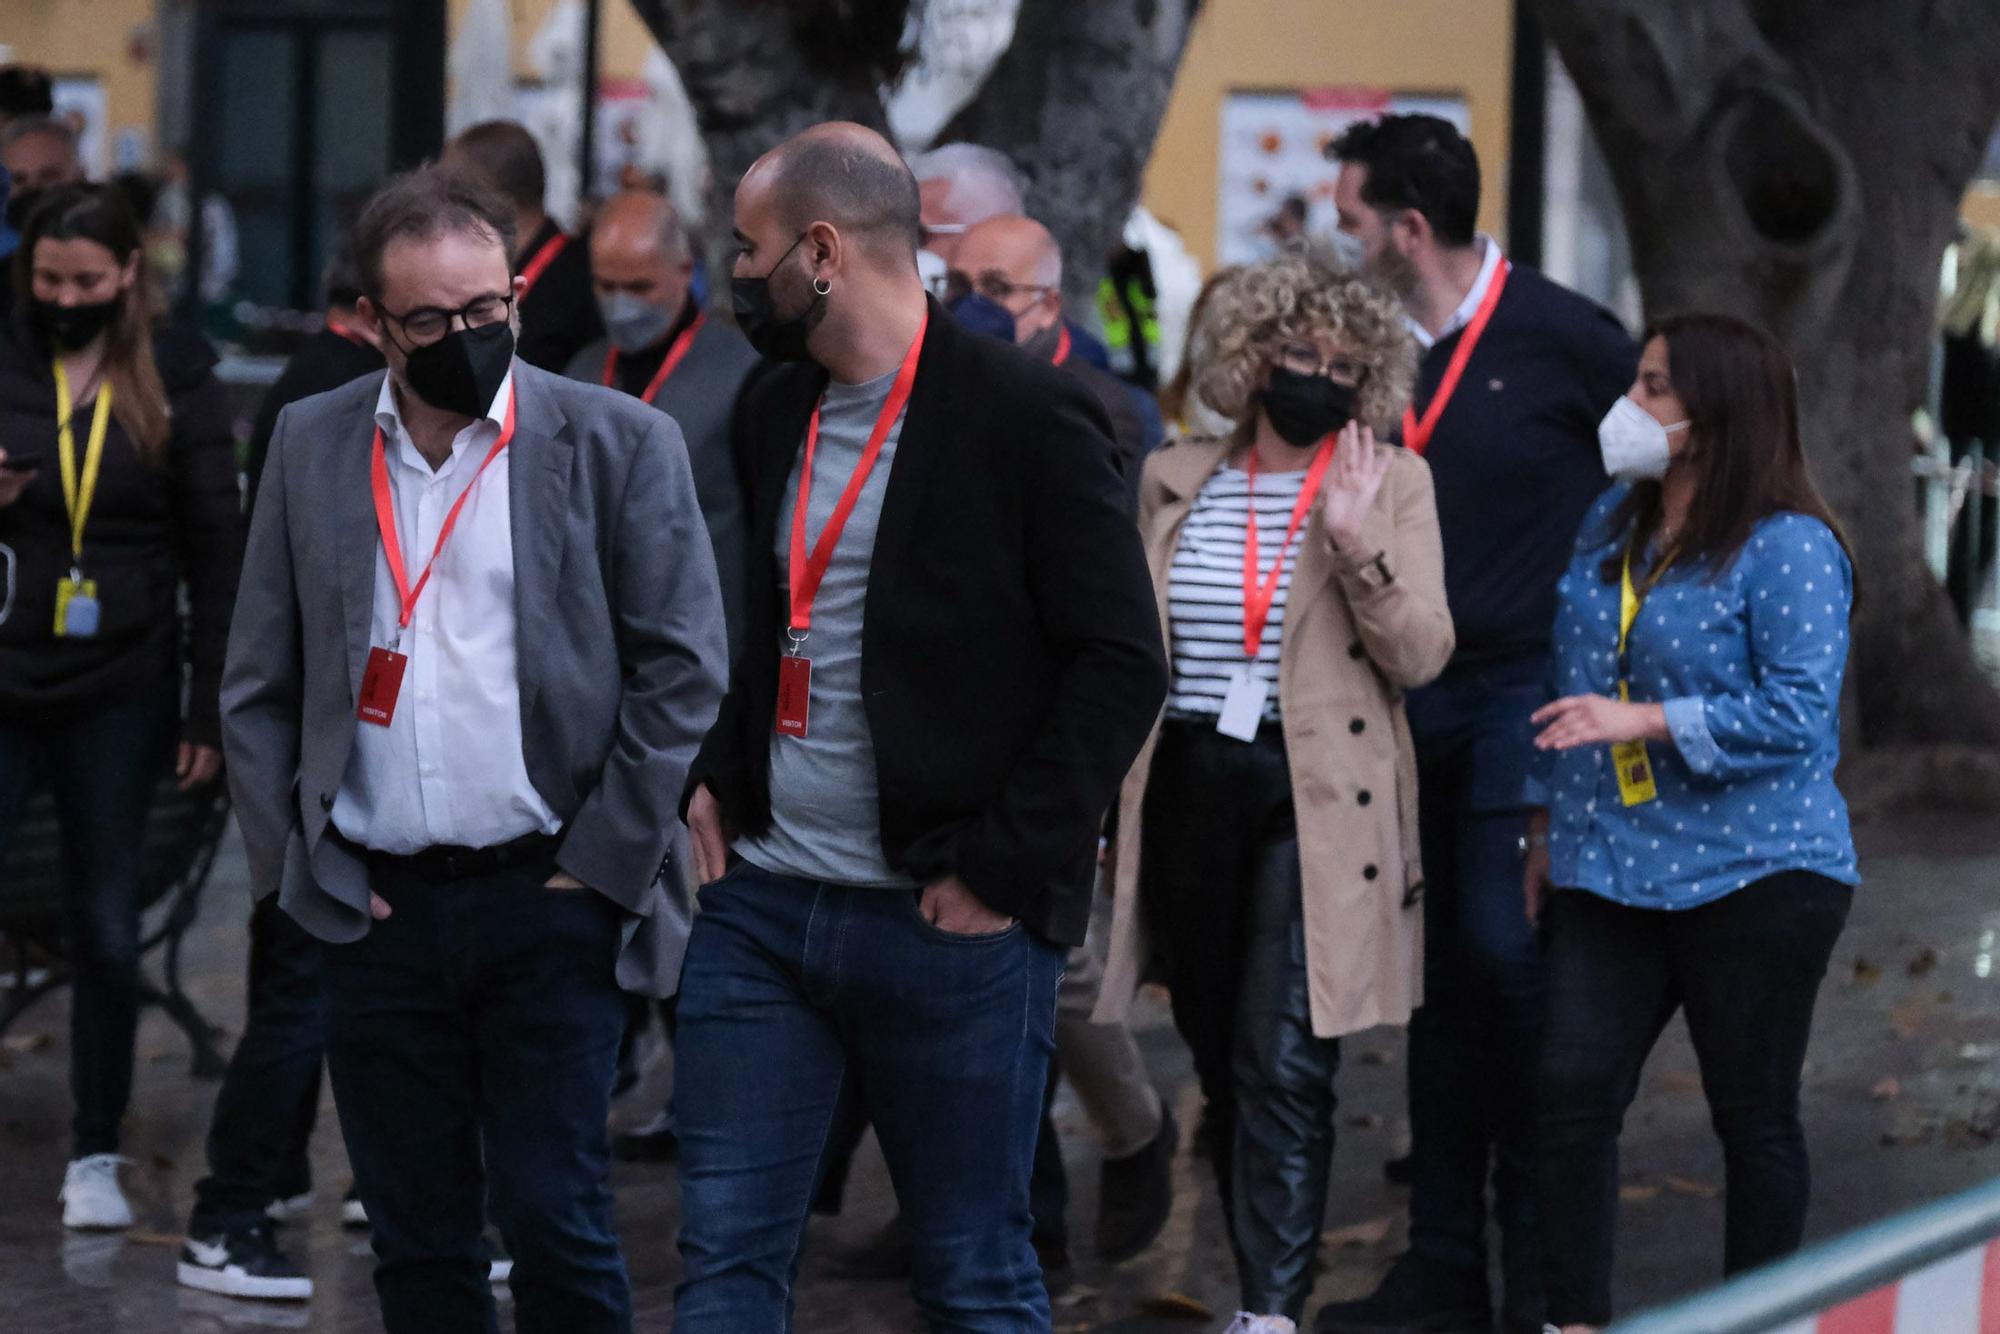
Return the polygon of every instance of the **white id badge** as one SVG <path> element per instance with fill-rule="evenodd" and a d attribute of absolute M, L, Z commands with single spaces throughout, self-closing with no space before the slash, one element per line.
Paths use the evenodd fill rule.
<path fill-rule="evenodd" d="M 1237 670 L 1232 676 L 1217 724 L 1217 730 L 1223 735 L 1245 741 L 1254 741 L 1263 718 L 1264 708 L 1269 695 L 1270 683 L 1246 667 Z"/>

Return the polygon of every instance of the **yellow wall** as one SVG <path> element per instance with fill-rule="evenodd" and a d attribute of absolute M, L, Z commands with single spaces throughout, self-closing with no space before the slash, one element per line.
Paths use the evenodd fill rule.
<path fill-rule="evenodd" d="M 45 67 L 57 75 L 94 75 L 102 81 L 108 102 L 103 161 L 85 163 L 94 175 L 110 171 L 118 132 L 133 127 L 146 131 L 149 141 L 156 117 L 155 74 L 150 58 L 135 61 L 131 52 L 136 40 L 148 51 L 156 0 L 0 0 L 0 43 L 11 48 L 14 62 Z"/>
<path fill-rule="evenodd" d="M 1157 217 L 1179 231 L 1196 257 L 1210 265 L 1215 254 L 1219 125 L 1224 96 L 1231 91 L 1337 86 L 1377 87 L 1405 93 L 1444 93 L 1464 97 L 1487 186 L 1482 204 L 1482 225 L 1497 235 L 1503 218 L 1511 87 L 1512 0 L 1212 0 L 1200 12 L 1145 181 L 1144 202 Z"/>

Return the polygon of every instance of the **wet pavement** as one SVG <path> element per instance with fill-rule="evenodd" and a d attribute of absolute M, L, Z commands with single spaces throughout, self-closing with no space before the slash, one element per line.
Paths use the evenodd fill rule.
<path fill-rule="evenodd" d="M 1821 1237 L 1972 1184 L 2000 1171 L 2000 980 L 1993 977 L 2000 943 L 2000 822 L 1938 818 L 1863 828 L 1865 885 L 1824 991 L 1807 1076 L 1807 1119 L 1817 1183 L 1810 1232 Z M 190 1079 L 185 1039 L 157 1012 L 143 1020 L 125 1178 L 141 1223 L 130 1236 L 64 1236 L 56 1202 L 66 1149 L 66 998 L 57 994 L 23 1017 L 0 1049 L 0 1330 L 39 1334 L 175 1331 L 192 1334 L 266 1328 L 351 1332 L 378 1331 L 365 1239 L 338 1227 L 338 1197 L 347 1179 L 329 1094 L 314 1154 L 321 1198 L 307 1221 L 286 1231 L 287 1245 L 319 1282 L 310 1306 L 255 1305 L 184 1291 L 173 1284 L 176 1237 L 203 1166 L 201 1146 L 216 1085 Z M 1676 1022 L 1654 1056 L 1626 1130 L 1617 1291 L 1625 1311 L 1713 1283 L 1720 1267 L 1720 1163 L 1685 1033 Z M 1403 1079 L 1402 1036 L 1384 1031 L 1349 1041 L 1341 1081 L 1340 1135 L 1317 1304 L 1366 1292 L 1401 1245 L 1404 1193 L 1385 1182 L 1380 1167 L 1398 1149 Z M 1077 1287 L 1057 1306 L 1057 1329 L 1139 1331 L 1218 1330 L 1231 1309 L 1233 1281 L 1207 1165 L 1182 1152 L 1175 1214 L 1159 1244 L 1141 1259 L 1110 1270 L 1079 1254 Z M 829 1241 L 866 1237 L 894 1207 L 873 1145 L 863 1150 L 841 1219 L 813 1222 L 801 1281 L 797 1328 L 805 1334 L 916 1330 L 915 1313 L 896 1285 L 831 1279 L 820 1262 Z M 671 1167 L 621 1165 L 616 1174 L 619 1221 L 636 1288 L 638 1330 L 669 1328 L 677 1196 Z M 192 994 L 206 1015 L 227 1027 L 239 1024 L 246 896 L 241 852 L 227 848 L 188 943 Z M 1188 1127 L 1200 1114 L 1186 1059 L 1157 996 L 1144 998 L 1136 1023 L 1155 1077 Z M 1057 1105 L 1073 1182 L 1072 1232 L 1087 1239 L 1095 1207 L 1096 1154 L 1080 1111 L 1066 1097 Z M 617 1114 L 636 1123 L 656 1107 L 663 1068 Z"/>

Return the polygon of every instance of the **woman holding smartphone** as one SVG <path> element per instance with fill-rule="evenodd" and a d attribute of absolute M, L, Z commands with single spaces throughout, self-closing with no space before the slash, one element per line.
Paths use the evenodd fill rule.
<path fill-rule="evenodd" d="M 123 1228 L 133 1221 L 117 1177 L 119 1128 L 130 1090 L 138 996 L 139 894 L 145 824 L 154 788 L 171 771 L 186 789 L 216 779 L 220 769 L 217 693 L 240 558 L 240 491 L 221 389 L 206 366 L 179 369 L 165 382 L 153 348 L 140 230 L 121 198 L 107 187 L 78 185 L 48 191 L 29 215 L 15 259 L 15 305 L 0 334 L 0 557 L 11 562 L 11 597 L 0 625 L 0 857 L 4 857 L 32 783 L 44 784 L 56 801 L 62 841 L 68 946 L 73 966 L 71 1081 L 76 1105 L 74 1148 L 63 1188 L 64 1222 L 75 1228 Z M 183 627 L 178 604 L 185 585 L 191 614 Z"/>
<path fill-rule="evenodd" d="M 1548 1319 L 1561 1334 L 1581 1334 L 1609 1322 L 1619 1131 L 1648 1053 L 1675 1010 L 1684 1011 L 1724 1155 L 1727 1189 L 1724 1271 L 1734 1275 L 1797 1249 L 1810 1190 L 1798 1092 L 1815 1000 L 1859 879 L 1845 804 L 1834 780 L 1854 578 L 1845 542 L 1806 469 L 1792 362 L 1770 334 L 1732 317 L 1691 314 L 1650 329 L 1636 382 L 1600 427 L 1607 470 L 1620 481 L 1586 520 L 1560 591 L 1553 672 L 1558 698 L 1535 714 L 1544 763 L 1527 843 L 1527 910 L 1549 928 L 1548 1019 L 1539 1083 L 1540 1200 Z"/>

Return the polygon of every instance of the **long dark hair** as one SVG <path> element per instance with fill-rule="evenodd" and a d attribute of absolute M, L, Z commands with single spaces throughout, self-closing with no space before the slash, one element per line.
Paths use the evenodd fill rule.
<path fill-rule="evenodd" d="M 156 463 L 164 456 L 170 427 L 169 401 L 154 358 L 141 230 L 128 205 L 117 189 L 106 185 L 78 184 L 52 188 L 36 205 L 26 221 L 15 259 L 16 300 L 25 302 L 31 292 L 35 248 L 41 240 L 87 240 L 105 247 L 122 266 L 137 256 L 141 272 L 124 293 L 115 319 L 107 331 L 102 380 L 113 390 L 112 411 L 142 457 Z"/>
<path fill-rule="evenodd" d="M 1812 479 L 1802 444 L 1796 375 L 1789 355 L 1774 336 L 1748 321 L 1724 314 L 1694 313 L 1663 318 L 1648 327 L 1643 342 L 1665 339 L 1671 382 L 1689 417 L 1687 451 L 1675 466 L 1699 471 L 1686 523 L 1666 559 L 1678 566 L 1706 566 L 1710 579 L 1719 576 L 1738 555 L 1761 520 L 1781 512 L 1797 512 L 1822 520 L 1852 557 L 1845 535 Z M 1658 481 L 1638 482 L 1606 521 L 1603 541 L 1617 541 L 1618 549 L 1600 568 L 1605 582 L 1618 582 L 1626 550 L 1645 552 L 1658 533 L 1662 520 L 1662 487 Z"/>

